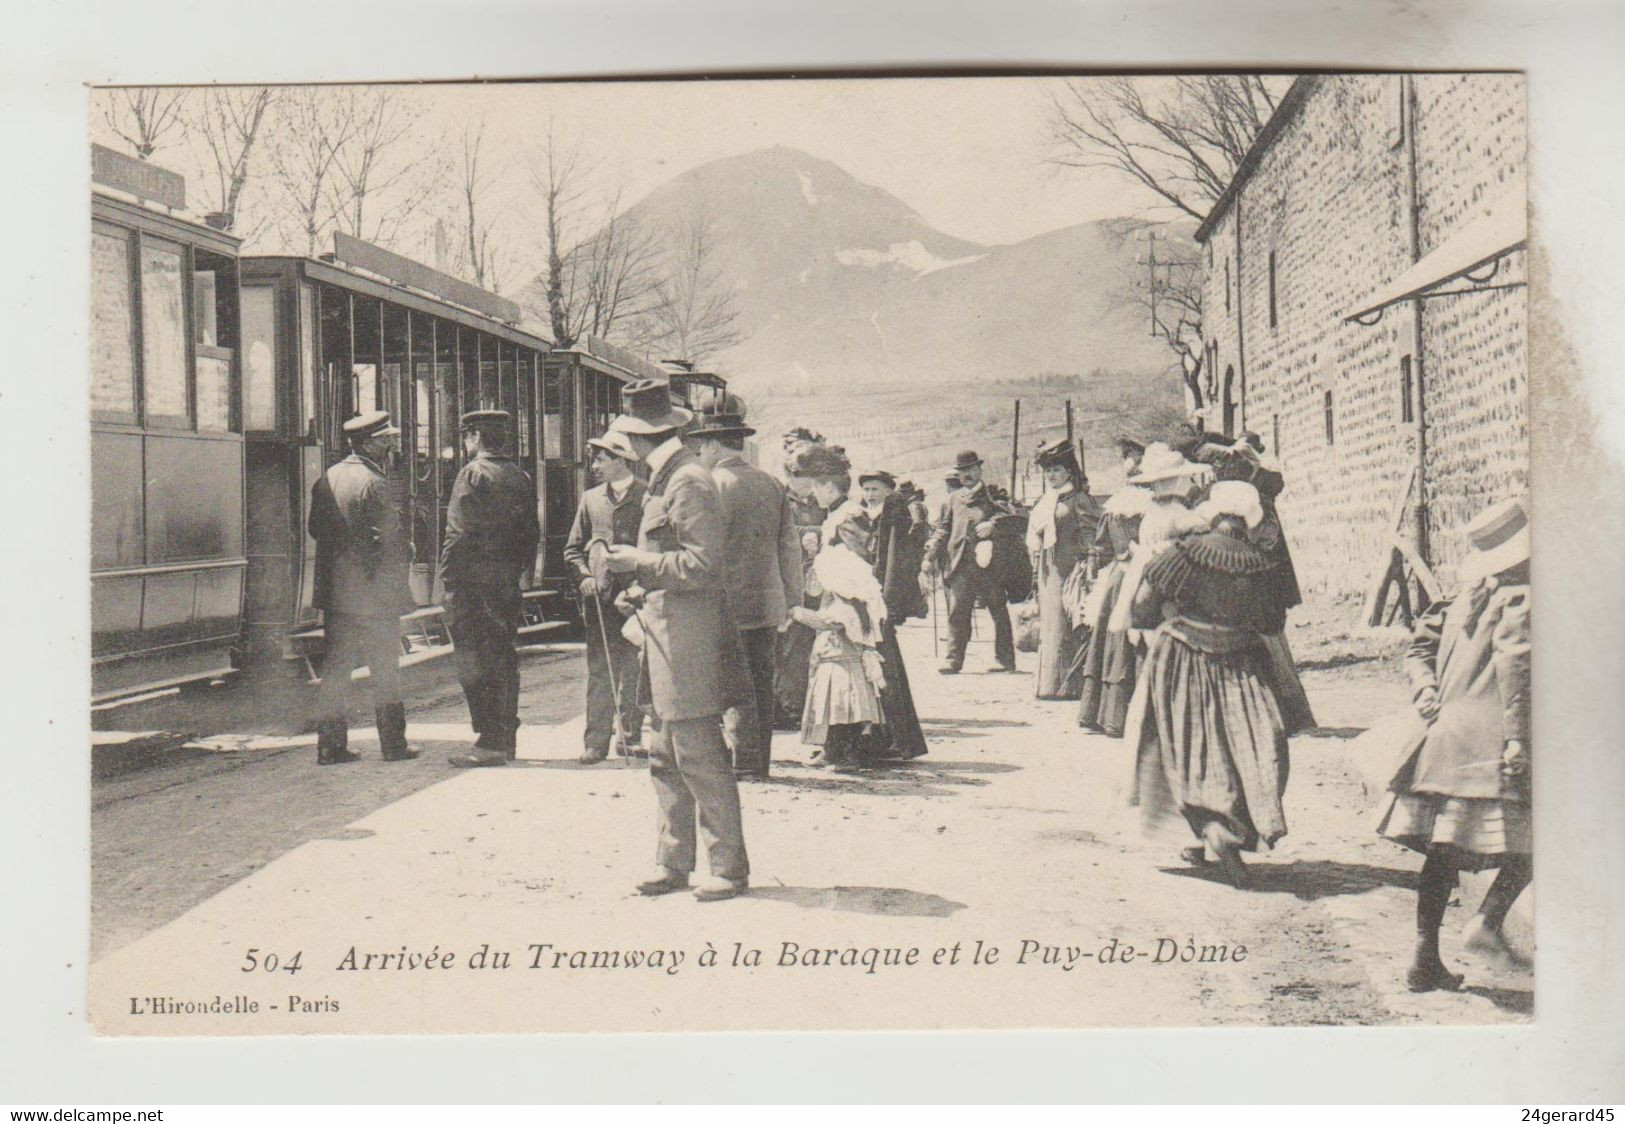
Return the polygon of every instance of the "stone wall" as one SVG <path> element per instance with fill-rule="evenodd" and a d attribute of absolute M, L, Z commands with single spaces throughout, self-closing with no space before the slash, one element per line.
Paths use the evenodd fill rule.
<path fill-rule="evenodd" d="M 1280 508 L 1305 588 L 1339 594 L 1363 594 L 1383 560 L 1382 543 L 1396 527 L 1414 541 L 1415 499 L 1401 507 L 1417 460 L 1418 432 L 1405 387 L 1425 386 L 1429 538 L 1447 584 L 1460 551 L 1459 527 L 1488 501 L 1527 488 L 1523 298 L 1521 289 L 1425 301 L 1419 327 L 1415 302 L 1390 308 L 1374 326 L 1344 320 L 1374 290 L 1413 263 L 1407 125 L 1416 130 L 1422 254 L 1483 211 L 1522 168 L 1522 82 L 1506 76 L 1417 76 L 1415 121 L 1402 116 L 1404 80 L 1396 74 L 1310 77 L 1305 96 L 1277 125 L 1232 200 L 1207 230 L 1204 326 L 1216 397 L 1208 428 L 1222 428 L 1224 372 L 1235 368 L 1233 429 L 1258 431 L 1287 478 Z"/>

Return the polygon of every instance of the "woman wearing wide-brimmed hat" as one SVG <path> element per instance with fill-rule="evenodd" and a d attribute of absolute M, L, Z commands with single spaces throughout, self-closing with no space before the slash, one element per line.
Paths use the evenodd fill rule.
<path fill-rule="evenodd" d="M 1460 870 L 1500 869 L 1466 933 L 1467 948 L 1505 960 L 1522 960 L 1505 941 L 1501 927 L 1509 909 L 1531 880 L 1530 757 L 1529 527 L 1523 503 L 1512 499 L 1492 506 L 1465 528 L 1471 550 L 1461 567 L 1459 596 L 1432 606 L 1418 622 L 1406 660 L 1418 725 L 1404 743 L 1378 826 L 1379 833 L 1425 855 L 1418 886 L 1417 943 L 1406 983 L 1414 991 L 1459 988 L 1463 978 L 1446 967 L 1439 954 L 1438 933 Z"/>
<path fill-rule="evenodd" d="M 1071 441 L 1063 437 L 1040 446 L 1034 457 L 1044 475 L 1045 490 L 1027 519 L 1026 545 L 1032 560 L 1039 615 L 1039 635 L 1036 697 L 1047 700 L 1078 699 L 1080 691 L 1079 631 L 1062 595 L 1064 586 L 1079 564 L 1085 564 L 1100 518 L 1099 507 L 1088 493 L 1085 478 Z"/>
<path fill-rule="evenodd" d="M 1288 745 L 1262 637 L 1280 629 L 1284 613 L 1273 572 L 1279 564 L 1247 540 L 1247 531 L 1263 518 L 1257 489 L 1240 481 L 1215 483 L 1208 498 L 1194 513 L 1210 529 L 1173 540 L 1148 564 L 1134 610 L 1137 625 L 1155 629 L 1143 671 L 1142 688 L 1151 712 L 1136 741 L 1135 799 L 1148 832 L 1157 830 L 1176 813 L 1219 860 L 1234 886 L 1245 886 L 1246 874 L 1239 852 L 1272 844 L 1287 833 L 1282 798 L 1288 775 Z M 1201 862 L 1200 848 L 1190 848 L 1185 857 Z"/>
<path fill-rule="evenodd" d="M 1120 737 L 1133 687 L 1134 653 L 1125 628 L 1113 631 L 1107 626 L 1120 593 L 1140 523 L 1151 503 L 1151 491 L 1129 481 L 1104 503 L 1092 550 L 1096 576 L 1079 612 L 1087 631 L 1082 662 L 1078 724 L 1086 729 Z M 1116 443 L 1127 475 L 1133 475 L 1146 448 L 1130 437 L 1120 436 Z"/>
<path fill-rule="evenodd" d="M 1187 460 L 1183 454 L 1165 444 L 1155 442 L 1148 446 L 1128 481 L 1147 490 L 1149 498 L 1136 530 L 1136 538 L 1124 571 L 1123 582 L 1107 622 L 1107 631 L 1125 633 L 1129 657 L 1121 668 L 1113 669 L 1115 695 L 1128 697 L 1120 727 L 1106 727 L 1107 735 L 1135 740 L 1149 708 L 1140 674 L 1149 650 L 1150 630 L 1136 621 L 1132 612 L 1148 566 L 1178 537 L 1207 530 L 1207 522 L 1189 509 L 1189 501 L 1212 475 L 1208 466 Z"/>

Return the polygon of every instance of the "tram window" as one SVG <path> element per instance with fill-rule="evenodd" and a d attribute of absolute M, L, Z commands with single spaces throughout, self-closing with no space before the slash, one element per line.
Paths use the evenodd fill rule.
<path fill-rule="evenodd" d="M 136 421 L 133 343 L 133 309 L 130 267 L 129 236 L 123 232 L 109 233 L 97 230 L 92 239 L 91 405 L 93 418 L 102 421 L 132 423 Z"/>
<path fill-rule="evenodd" d="M 187 426 L 191 421 L 188 398 L 181 250 L 147 240 L 141 247 L 141 292 L 145 413 L 149 424 Z"/>
<path fill-rule="evenodd" d="M 550 460 L 562 460 L 564 456 L 562 441 L 562 423 L 564 407 L 563 384 L 563 373 L 556 369 L 545 370 L 543 382 L 542 425 L 542 437 L 544 456 Z"/>
<path fill-rule="evenodd" d="M 231 427 L 231 366 L 230 359 L 216 354 L 199 354 L 196 359 L 196 390 L 198 430 L 228 432 Z"/>
<path fill-rule="evenodd" d="M 479 366 L 479 339 L 477 333 L 467 328 L 456 328 L 458 342 L 458 358 L 461 382 L 461 410 L 465 412 L 485 408 L 486 404 L 483 400 Z"/>
<path fill-rule="evenodd" d="M 376 300 L 358 295 L 353 297 L 352 326 L 353 340 L 352 372 L 355 390 L 354 413 L 361 413 L 381 409 L 389 410 L 390 406 L 380 393 L 379 365 L 381 360 L 381 304 Z"/>
<path fill-rule="evenodd" d="M 220 345 L 217 299 L 217 274 L 211 269 L 193 269 L 194 340 L 198 343 L 213 346 Z"/>
<path fill-rule="evenodd" d="M 520 348 L 517 352 L 516 368 L 519 398 L 515 429 L 516 435 L 516 454 L 524 464 L 533 463 L 534 455 L 531 438 L 534 401 L 534 354 Z"/>
<path fill-rule="evenodd" d="M 499 409 L 506 410 L 512 415 L 518 414 L 518 399 L 513 346 L 503 341 L 497 341 L 498 351 L 499 393 Z"/>
<path fill-rule="evenodd" d="M 299 284 L 300 378 L 300 415 L 302 419 L 301 435 L 312 436 L 316 434 L 317 401 L 315 374 L 320 364 L 316 348 L 315 317 L 315 287 L 306 281 Z"/>
<path fill-rule="evenodd" d="M 274 288 L 268 285 L 247 285 L 241 289 L 241 312 L 243 323 L 244 426 L 248 430 L 271 431 L 276 429 L 276 384 L 277 350 Z"/>
<path fill-rule="evenodd" d="M 479 385 L 480 409 L 493 409 L 500 408 L 500 386 L 495 352 L 497 341 L 482 335 L 477 337 L 480 350 L 479 369 Z"/>

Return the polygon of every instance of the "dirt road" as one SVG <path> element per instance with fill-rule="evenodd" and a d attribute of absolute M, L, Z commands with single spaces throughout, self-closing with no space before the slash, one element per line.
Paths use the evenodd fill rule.
<path fill-rule="evenodd" d="M 124 1033 L 184 1032 L 184 1018 L 159 1026 L 125 1019 L 117 997 L 203 980 L 207 989 L 232 987 L 244 945 L 304 947 L 320 970 L 299 981 L 301 991 L 345 998 L 345 1010 L 292 1030 L 490 1030 L 669 1028 L 664 1011 L 683 1010 L 684 1027 L 1361 1024 L 1506 1022 L 1530 1017 L 1533 979 L 1467 958 L 1454 937 L 1485 885 L 1470 878 L 1446 921 L 1445 956 L 1469 974 L 1463 993 L 1410 996 L 1400 983 L 1411 937 L 1417 857 L 1373 835 L 1353 736 L 1406 699 L 1402 685 L 1378 664 L 1309 671 L 1305 680 L 1323 729 L 1294 740 L 1286 841 L 1254 863 L 1255 889 L 1241 893 L 1177 859 L 1177 845 L 1143 840 L 1122 798 L 1130 764 L 1125 744 L 1077 730 L 1071 704 L 1031 701 L 1032 677 L 977 674 L 989 654 L 973 647 L 967 675 L 936 676 L 927 626 L 907 627 L 902 640 L 932 752 L 909 766 L 862 776 L 811 770 L 795 735 L 778 735 L 775 779 L 743 788 L 754 892 L 724 905 L 636 898 L 628 889 L 650 866 L 653 800 L 642 769 L 574 765 L 579 726 L 528 726 L 518 767 L 467 774 L 448 769 L 443 758 L 468 739 L 459 709 L 438 703 L 412 717 L 428 752 L 419 763 L 314 770 L 304 749 L 132 779 L 98 793 L 95 815 L 97 961 L 91 977 L 99 1023 Z M 343 948 L 604 947 L 639 941 L 680 949 L 758 947 L 767 963 L 723 975 L 679 972 L 655 985 L 641 977 L 540 972 L 511 977 L 501 989 L 414 992 L 408 1022 L 396 1021 L 405 984 L 348 976 L 334 967 Z M 1001 960 L 977 982 L 977 968 L 866 971 L 784 964 L 785 948 L 959 948 L 968 960 L 978 943 L 999 945 Z M 527 697 L 528 721 L 544 721 L 573 693 L 549 681 L 549 702 Z M 1185 946 L 1226 949 L 1223 963 L 1181 959 Z M 1527 901 L 1514 913 L 1515 936 L 1528 940 Z M 1141 950 L 1133 966 L 1112 961 L 1129 944 Z"/>

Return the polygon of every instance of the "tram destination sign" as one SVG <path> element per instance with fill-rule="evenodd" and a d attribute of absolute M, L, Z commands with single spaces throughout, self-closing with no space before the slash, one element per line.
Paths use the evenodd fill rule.
<path fill-rule="evenodd" d="M 92 179 L 95 183 L 124 192 L 178 211 L 185 210 L 185 178 L 179 174 L 158 166 L 126 155 L 98 144 L 91 144 Z"/>
<path fill-rule="evenodd" d="M 366 270 L 508 323 L 516 323 L 523 317 L 519 304 L 481 288 L 339 231 L 334 231 L 334 256 L 336 261 Z"/>

